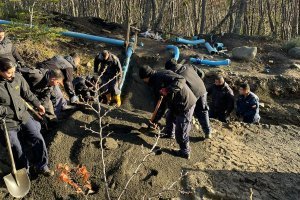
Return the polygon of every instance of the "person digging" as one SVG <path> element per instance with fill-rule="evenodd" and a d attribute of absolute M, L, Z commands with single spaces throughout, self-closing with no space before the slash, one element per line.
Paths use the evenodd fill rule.
<path fill-rule="evenodd" d="M 105 94 L 106 96 L 107 103 L 109 104 L 114 100 L 119 108 L 121 105 L 121 89 L 120 89 L 122 78 L 122 74 L 123 72 L 121 64 L 119 59 L 117 56 L 106 50 L 104 50 L 104 51 L 97 55 L 94 61 L 94 73 L 99 76 L 100 76 L 101 80 L 101 83 L 100 88 L 102 84 L 101 92 Z"/>
<path fill-rule="evenodd" d="M 168 108 L 169 110 L 166 117 L 166 124 L 165 131 L 162 137 L 165 138 L 175 138 L 178 144 L 179 144 L 180 150 L 173 150 L 173 152 L 176 156 L 188 159 L 190 158 L 190 153 L 191 151 L 189 141 L 189 133 L 191 129 L 191 124 L 192 118 L 194 111 L 196 105 L 197 99 L 193 93 L 187 85 L 185 79 L 181 76 L 173 72 L 168 70 L 160 71 L 154 71 L 151 67 L 147 66 L 140 67 L 139 74 L 140 78 L 153 89 L 156 99 L 161 99 L 161 96 L 163 96 L 163 100 L 155 118 L 151 123 L 156 125 L 163 116 Z"/>
<path fill-rule="evenodd" d="M 50 170 L 48 166 L 48 154 L 44 139 L 40 131 L 41 127 L 40 123 L 34 120 L 32 116 L 28 113 L 26 104 L 24 99 L 36 107 L 41 115 L 45 114 L 45 109 L 35 95 L 31 91 L 26 81 L 19 73 L 15 73 L 17 65 L 7 58 L 0 58 L 0 116 L 1 118 L 5 117 L 5 125 L 1 124 L 0 135 L 0 142 L 5 144 L 5 135 L 4 133 L 7 129 L 11 146 L 17 169 L 21 169 L 24 168 L 29 169 L 29 161 L 27 155 L 23 150 L 25 145 L 29 145 L 32 154 L 34 159 L 32 164 L 33 164 L 37 172 L 47 176 L 54 176 L 54 171 Z"/>

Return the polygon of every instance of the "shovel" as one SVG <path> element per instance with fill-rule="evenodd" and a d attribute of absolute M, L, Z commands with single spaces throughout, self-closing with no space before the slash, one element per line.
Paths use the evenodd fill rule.
<path fill-rule="evenodd" d="M 3 177 L 5 183 L 9 193 L 14 197 L 17 198 L 22 198 L 27 195 L 30 189 L 31 184 L 28 176 L 27 171 L 25 168 L 18 170 L 16 170 L 16 168 L 12 150 L 8 132 L 5 119 L 2 119 L 2 121 L 4 128 L 7 146 L 11 162 L 12 168 L 12 173 L 9 174 Z"/>
<path fill-rule="evenodd" d="M 150 122 L 154 123 L 153 122 L 154 120 L 160 107 L 163 100 L 163 96 L 161 96 L 158 102 L 157 103 L 157 104 L 150 120 Z"/>

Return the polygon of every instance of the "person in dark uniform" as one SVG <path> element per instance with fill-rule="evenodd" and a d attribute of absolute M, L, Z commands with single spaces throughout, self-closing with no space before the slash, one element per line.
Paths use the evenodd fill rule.
<path fill-rule="evenodd" d="M 259 110 L 259 99 L 257 95 L 250 91 L 250 87 L 249 84 L 244 83 L 240 85 L 239 94 L 240 92 L 240 94 L 237 101 L 237 110 L 236 112 L 238 117 L 242 118 L 243 122 L 248 123 L 259 123 L 260 119 Z"/>
<path fill-rule="evenodd" d="M 230 120 L 230 115 L 234 109 L 234 103 L 235 103 L 233 91 L 225 81 L 223 76 L 216 76 L 214 85 L 211 86 L 208 90 L 208 96 L 211 96 L 212 100 L 210 105 L 210 109 L 209 114 L 210 118 L 213 118 L 223 122 L 229 122 Z"/>
<path fill-rule="evenodd" d="M 169 70 L 161 71 L 154 71 L 151 67 L 147 66 L 140 67 L 139 74 L 140 78 L 152 88 L 154 92 L 156 99 L 158 99 L 162 96 L 164 97 L 162 104 L 153 122 L 151 123 L 157 124 L 160 119 L 162 118 L 168 108 L 173 113 L 169 113 L 168 119 L 166 127 L 172 127 L 171 133 L 175 133 L 175 137 L 178 144 L 179 144 L 180 150 L 174 152 L 177 156 L 189 159 L 190 155 L 189 134 L 191 127 L 192 116 L 193 116 L 195 107 L 196 105 L 197 99 L 191 90 L 186 83 L 185 78 Z"/>
<path fill-rule="evenodd" d="M 196 106 L 194 114 L 195 116 L 198 120 L 201 125 L 206 138 L 211 138 L 212 136 L 212 130 L 210 126 L 209 116 L 208 112 L 209 108 L 207 104 L 207 93 L 205 85 L 202 79 L 204 76 L 204 72 L 196 67 L 191 65 L 187 65 L 177 64 L 177 61 L 174 59 L 172 59 L 167 61 L 165 65 L 165 69 L 170 70 L 184 77 L 185 79 L 187 84 L 194 94 L 195 96 L 198 100 L 196 104 Z"/>
<path fill-rule="evenodd" d="M 42 69 L 21 68 L 20 71 L 25 79 L 28 83 L 32 92 L 35 94 L 45 108 L 46 110 L 46 116 L 48 120 L 52 121 L 56 121 L 57 117 L 55 113 L 55 109 L 51 100 L 51 95 L 53 95 L 53 88 L 56 86 L 62 85 L 63 84 L 64 76 L 61 71 L 62 70 L 56 69 L 52 70 L 46 69 Z"/>
<path fill-rule="evenodd" d="M 64 88 L 70 99 L 71 104 L 73 104 L 79 101 L 79 99 L 75 92 L 73 84 L 73 79 L 74 79 L 73 75 L 80 63 L 80 57 L 77 53 L 73 53 L 68 56 L 55 56 L 49 59 L 39 63 L 37 63 L 37 68 L 39 69 L 43 68 L 44 69 L 53 69 L 51 70 L 57 69 L 61 70 L 64 76 L 63 85 L 64 83 Z M 60 86 L 54 86 L 54 91 L 56 99 L 56 103 L 55 107 L 57 108 L 56 112 L 58 116 L 62 110 L 67 110 L 71 108 L 67 105 L 67 101 L 63 98 L 63 95 L 59 87 Z"/>
<path fill-rule="evenodd" d="M 35 95 L 31 91 L 25 79 L 19 73 L 15 73 L 16 68 L 16 64 L 12 61 L 6 58 L 0 58 L 0 115 L 2 118 L 6 117 L 6 123 L 17 169 L 25 168 L 29 169 L 29 161 L 26 154 L 23 150 L 25 145 L 29 145 L 32 154 L 34 159 L 32 163 L 38 172 L 48 176 L 53 176 L 54 172 L 48 168 L 48 154 L 44 140 L 40 132 L 41 124 L 34 120 L 28 112 L 25 101 L 29 102 L 38 109 L 41 115 L 45 114 L 45 109 Z M 4 131 L 3 123 L 1 126 L 0 142 L 5 144 Z"/>
<path fill-rule="evenodd" d="M 94 72 L 101 77 L 101 82 L 104 87 L 100 89 L 104 92 L 105 92 L 107 101 L 109 103 L 113 100 L 116 102 L 118 107 L 121 106 L 121 91 L 120 87 L 121 85 L 123 72 L 121 64 L 119 59 L 117 56 L 106 50 L 103 51 L 103 52 L 97 55 L 94 61 Z"/>
<path fill-rule="evenodd" d="M 5 34 L 5 30 L 1 25 L 0 27 L 0 58 L 6 58 L 17 64 L 17 68 L 25 67 L 25 63 L 21 56 L 19 54 L 16 48 L 12 42 L 8 37 L 7 38 Z"/>
<path fill-rule="evenodd" d="M 97 76 L 89 76 L 85 77 L 76 77 L 73 82 L 73 84 L 75 88 L 76 95 L 83 99 L 85 101 L 95 100 L 94 99 L 96 90 L 95 89 L 95 84 L 97 84 L 98 78 Z"/>

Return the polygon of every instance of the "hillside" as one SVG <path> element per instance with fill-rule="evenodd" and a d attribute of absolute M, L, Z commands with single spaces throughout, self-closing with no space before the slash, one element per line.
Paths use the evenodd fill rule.
<path fill-rule="evenodd" d="M 170 150 L 177 147 L 176 141 L 168 139 L 159 139 L 154 155 L 149 156 L 130 184 L 122 199 L 146 199 L 152 197 L 156 199 L 276 199 L 292 200 L 300 198 L 300 69 L 291 68 L 291 64 L 300 64 L 300 60 L 291 59 L 282 48 L 283 41 L 273 41 L 267 38 L 226 35 L 220 38 L 231 54 L 232 48 L 246 45 L 258 47 L 258 54 L 254 61 L 233 61 L 229 67 L 214 68 L 198 66 L 206 72 L 205 82 L 208 87 L 213 83 L 212 77 L 217 73 L 222 73 L 237 95 L 237 84 L 246 81 L 250 83 L 254 91 L 260 98 L 264 105 L 261 109 L 262 120 L 260 125 L 250 125 L 234 121 L 226 125 L 212 119 L 212 126 L 216 131 L 212 140 L 204 140 L 202 131 L 197 129 L 197 124 L 193 125 L 191 136 L 192 155 L 190 161 L 172 156 Z M 122 95 L 124 103 L 120 109 L 113 110 L 104 119 L 104 124 L 111 124 L 104 130 L 106 134 L 113 132 L 110 136 L 112 145 L 109 149 L 105 150 L 105 157 L 107 168 L 108 182 L 113 199 L 117 198 L 127 181 L 131 176 L 147 152 L 155 142 L 155 133 L 142 128 L 143 124 L 150 118 L 155 103 L 148 89 L 138 77 L 137 71 L 141 65 L 147 64 L 156 69 L 163 69 L 165 61 L 171 56 L 165 49 L 170 40 L 164 43 L 150 39 L 138 38 L 145 45 L 137 49 L 132 59 L 129 72 Z M 99 148 L 99 136 L 84 130 L 81 126 L 98 127 L 98 121 L 92 110 L 80 105 L 75 111 L 50 132 L 44 134 L 49 150 L 51 168 L 55 168 L 60 163 L 72 166 L 85 165 L 90 173 L 93 189 L 96 193 L 88 196 L 78 195 L 74 189 L 59 180 L 57 176 L 50 178 L 39 176 L 33 178 L 31 191 L 25 199 L 104 199 L 104 184 L 102 176 L 101 159 L 101 152 Z M 91 70 L 88 63 L 93 61 L 94 56 L 104 48 L 109 50 L 123 58 L 122 48 L 81 40 L 70 39 L 59 40 L 54 43 L 50 41 L 36 42 L 29 39 L 21 41 L 16 41 L 22 55 L 28 63 L 33 64 L 57 54 L 65 54 L 75 51 L 84 56 L 80 72 L 87 75 Z M 67 18 L 63 16 L 52 25 L 60 26 L 69 30 L 123 39 L 124 29 L 120 25 L 101 22 L 96 18 Z M 191 55 L 217 60 L 225 58 L 218 56 L 208 55 L 205 48 L 181 48 L 180 60 L 184 59 L 188 60 Z M 0 174 L 6 174 L 9 170 L 9 164 L 5 157 L 4 147 L 0 147 Z M 0 199 L 12 199 L 4 188 L 4 184 L 1 179 L 0 186 Z M 267 66 L 271 69 L 267 74 L 265 70 Z M 167 188 L 173 183 L 174 187 Z"/>

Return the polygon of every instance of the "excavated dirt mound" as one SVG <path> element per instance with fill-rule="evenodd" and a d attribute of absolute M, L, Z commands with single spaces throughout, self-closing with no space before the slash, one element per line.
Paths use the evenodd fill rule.
<path fill-rule="evenodd" d="M 299 132 L 300 128 L 295 126 L 251 125 L 236 123 L 224 124 L 213 120 L 213 127 L 217 132 L 212 140 L 203 141 L 202 133 L 194 128 L 191 134 L 192 157 L 189 161 L 170 155 L 171 149 L 178 147 L 173 139 L 160 139 L 158 146 L 162 152 L 151 156 L 143 165 L 141 169 L 131 183 L 123 199 L 140 199 L 144 196 L 149 197 L 155 195 L 180 177 L 181 171 L 189 174 L 173 187 L 174 191 L 162 193 L 163 199 L 179 197 L 183 199 L 249 199 L 252 190 L 253 199 L 298 199 L 300 190 L 299 186 L 300 180 L 299 171 L 300 156 L 299 152 L 300 140 Z M 91 173 L 91 179 L 93 186 L 97 193 L 87 199 L 104 199 L 104 185 L 102 180 L 101 161 L 98 136 L 83 130 L 80 126 L 86 124 L 90 127 L 97 127 L 97 121 L 91 111 L 84 110 L 76 112 L 61 125 L 59 129 L 46 136 L 48 142 L 51 165 L 53 167 L 60 163 L 67 163 L 73 167 L 83 163 Z M 126 182 L 142 159 L 146 151 L 151 147 L 155 140 L 153 132 L 139 132 L 139 123 L 145 122 L 149 115 L 142 115 L 122 110 L 115 110 L 105 119 L 104 123 L 110 123 L 109 130 L 114 132 L 110 137 L 117 141 L 118 145 L 117 149 L 104 151 L 107 164 L 107 171 L 110 189 L 113 197 L 118 197 Z M 48 178 L 40 176 L 33 180 L 31 193 L 25 199 L 84 199 L 84 196 L 76 195 L 74 189 L 59 181 L 58 177 Z M 3 191 L 0 197 L 10 199 L 8 194 Z"/>
<path fill-rule="evenodd" d="M 230 50 L 235 47 L 245 45 L 258 47 L 258 54 L 256 60 L 249 62 L 234 61 L 230 67 L 214 68 L 198 66 L 206 72 L 205 82 L 208 87 L 213 83 L 214 74 L 223 74 L 237 95 L 238 84 L 245 81 L 249 82 L 253 91 L 261 98 L 261 105 L 262 125 L 249 125 L 237 122 L 225 124 L 212 120 L 212 126 L 216 131 L 212 140 L 204 140 L 201 130 L 197 129 L 198 125 L 194 125 L 191 135 L 192 156 L 190 160 L 174 157 L 170 150 L 177 147 L 176 141 L 168 139 L 159 139 L 156 154 L 149 157 L 133 179 L 124 195 L 123 199 L 140 199 L 154 197 L 153 199 L 227 199 L 284 199 L 289 200 L 300 199 L 300 100 L 300 71 L 290 67 L 291 63 L 300 63 L 300 61 L 291 59 L 282 51 L 280 42 L 267 40 L 263 38 L 243 37 L 225 35 L 221 40 Z M 158 42 L 148 39 L 139 39 L 144 43 L 144 47 L 139 47 L 134 54 L 123 91 L 123 104 L 121 109 L 113 110 L 104 120 L 103 124 L 111 124 L 104 130 L 105 134 L 112 133 L 106 144 L 105 157 L 109 187 L 113 199 L 117 198 L 127 181 L 155 141 L 155 133 L 140 130 L 142 123 L 146 123 L 150 116 L 155 103 L 149 92 L 149 88 L 138 78 L 138 70 L 141 65 L 147 64 L 156 69 L 162 69 L 166 60 L 171 56 L 165 49 L 167 43 Z M 29 194 L 23 199 L 105 199 L 103 182 L 99 136 L 84 130 L 83 125 L 96 129 L 98 125 L 98 120 L 91 110 L 81 107 L 67 118 L 51 131 L 45 134 L 45 138 L 49 151 L 51 168 L 55 168 L 59 163 L 66 164 L 75 167 L 82 164 L 86 166 L 91 175 L 91 181 L 95 194 L 88 196 L 78 195 L 74 188 L 60 181 L 57 173 L 55 177 L 49 178 L 32 174 L 32 188 Z M 95 55 L 104 48 L 111 50 L 122 58 L 121 48 L 79 40 L 68 40 L 52 44 L 48 43 L 38 44 L 31 41 L 23 41 L 17 46 L 22 49 L 21 53 L 30 65 L 56 54 L 65 54 L 75 51 L 80 53 L 83 57 L 83 66 L 80 71 L 83 75 L 90 73 L 91 69 L 87 64 L 92 61 Z M 54 26 L 61 26 L 70 30 L 86 32 L 93 34 L 107 35 L 123 39 L 124 30 L 121 26 L 114 24 L 108 24 L 99 19 L 93 18 L 71 18 L 67 16 L 56 16 Z M 204 48 L 182 48 L 180 60 L 194 56 L 212 59 L 225 59 L 220 56 L 209 56 Z M 0 146 L 0 174 L 5 175 L 10 171 L 9 162 L 6 154 L 5 147 Z M 0 199 L 12 199 L 5 189 L 4 182 L 0 180 Z M 271 69 L 269 73 L 264 72 L 267 65 Z M 181 173 L 188 174 L 180 179 Z M 175 181 L 174 187 L 168 188 Z"/>

